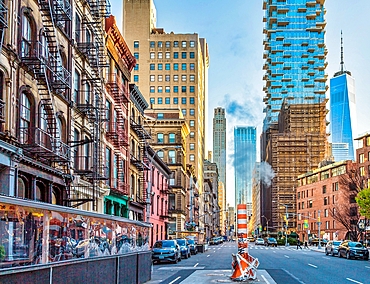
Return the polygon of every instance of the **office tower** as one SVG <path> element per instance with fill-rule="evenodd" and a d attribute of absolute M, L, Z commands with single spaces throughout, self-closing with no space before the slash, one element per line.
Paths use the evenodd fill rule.
<path fill-rule="evenodd" d="M 225 109 L 219 107 L 214 109 L 213 128 L 213 161 L 217 164 L 219 173 L 219 181 L 223 183 L 224 189 L 226 193 L 226 126 Z"/>
<path fill-rule="evenodd" d="M 133 81 L 137 85 L 152 108 L 180 108 L 191 130 L 186 143 L 186 163 L 195 165 L 195 174 L 200 190 L 202 190 L 203 182 L 203 163 L 205 156 L 205 114 L 207 91 L 208 63 L 208 47 L 205 39 L 201 38 L 196 33 L 186 34 L 166 33 L 163 28 L 156 27 L 156 10 L 153 0 L 124 0 L 123 5 L 123 33 L 126 41 L 137 60 L 137 64 L 133 72 Z M 157 119 L 161 119 L 160 113 Z"/>
<path fill-rule="evenodd" d="M 356 135 L 356 128 L 357 124 L 356 115 L 355 88 L 355 81 L 351 74 L 351 72 L 344 69 L 343 50 L 343 39 L 341 36 L 341 70 L 335 73 L 333 78 L 330 79 L 330 111 L 332 150 L 335 161 L 348 160 L 354 160 L 354 154 L 353 135 Z"/>
<path fill-rule="evenodd" d="M 252 187 L 253 171 L 255 166 L 256 160 L 256 127 L 249 126 L 236 126 L 234 129 L 234 158 L 235 180 L 235 200 L 236 204 L 247 204 L 247 213 L 250 217 L 252 208 L 251 206 L 252 202 Z"/>
<path fill-rule="evenodd" d="M 313 98 L 325 98 L 325 93 L 327 88 L 325 70 L 327 63 L 325 59 L 327 53 L 324 41 L 325 27 L 326 23 L 324 17 L 325 14 L 324 5 L 325 0 L 317 1 L 308 0 L 296 1 L 288 4 L 286 1 L 272 0 L 264 0 L 263 7 L 265 14 L 263 20 L 265 23 L 264 31 L 265 37 L 263 41 L 265 50 L 263 55 L 265 62 L 263 68 L 266 72 L 263 78 L 266 83 L 263 89 L 265 93 L 264 101 L 266 105 L 264 111 L 266 115 L 264 122 L 264 131 L 268 128 L 271 123 L 276 123 L 278 119 L 278 115 L 284 98 L 308 97 Z"/>
<path fill-rule="evenodd" d="M 327 65 L 326 58 L 327 52 L 324 39 L 326 22 L 324 18 L 325 14 L 324 4 L 326 0 L 310 0 L 292 1 L 266 0 L 262 3 L 265 14 L 263 19 L 265 23 L 264 54 L 265 63 L 263 67 L 266 72 L 263 78 L 266 83 L 264 87 L 265 116 L 261 141 L 261 160 L 268 162 L 277 175 L 273 179 L 271 185 L 261 184 L 261 214 L 271 220 L 271 225 L 280 230 L 286 207 L 289 213 L 296 213 L 296 204 L 294 191 L 297 175 L 317 167 L 318 163 L 325 158 L 327 151 L 326 130 L 326 100 L 325 93 L 328 88 L 326 84 L 327 78 L 325 71 Z M 295 217 L 288 220 L 288 229 L 295 227 Z"/>

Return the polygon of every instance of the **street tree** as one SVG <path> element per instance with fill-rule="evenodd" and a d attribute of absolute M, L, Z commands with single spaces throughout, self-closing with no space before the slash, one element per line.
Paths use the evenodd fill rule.
<path fill-rule="evenodd" d="M 360 214 L 365 217 L 369 219 L 370 219 L 370 188 L 365 188 L 359 192 L 356 198 L 356 201 L 360 209 Z"/>

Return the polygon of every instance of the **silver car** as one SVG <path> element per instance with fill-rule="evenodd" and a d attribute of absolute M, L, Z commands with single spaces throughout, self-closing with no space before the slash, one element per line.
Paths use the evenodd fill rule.
<path fill-rule="evenodd" d="M 263 238 L 257 238 L 255 242 L 255 245 L 264 245 L 264 243 L 265 243 Z"/>
<path fill-rule="evenodd" d="M 343 242 L 341 241 L 329 241 L 326 246 L 325 249 L 325 254 L 328 255 L 330 254 L 332 256 L 338 255 L 338 249 L 339 245 Z"/>

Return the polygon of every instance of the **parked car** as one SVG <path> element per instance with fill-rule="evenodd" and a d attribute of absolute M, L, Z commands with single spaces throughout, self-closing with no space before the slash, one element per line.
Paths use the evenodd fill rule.
<path fill-rule="evenodd" d="M 264 245 L 265 243 L 264 239 L 260 238 L 257 238 L 255 242 L 255 245 Z"/>
<path fill-rule="evenodd" d="M 325 252 L 327 256 L 328 255 L 330 254 L 332 256 L 339 254 L 338 253 L 338 249 L 339 245 L 343 242 L 339 241 L 329 241 L 326 246 L 325 248 Z"/>
<path fill-rule="evenodd" d="M 181 257 L 188 259 L 191 255 L 190 247 L 187 240 L 185 239 L 176 239 L 177 242 L 180 247 Z"/>
<path fill-rule="evenodd" d="M 318 246 L 319 242 L 319 239 L 317 238 L 312 238 L 314 239 L 310 239 L 309 242 L 310 245 Z M 322 246 L 326 246 L 326 245 L 328 242 L 328 240 L 324 239 L 320 239 L 320 243 Z"/>
<path fill-rule="evenodd" d="M 189 239 L 187 240 L 188 242 L 191 254 L 196 255 L 198 251 L 197 250 L 197 245 L 195 240 L 193 239 Z"/>
<path fill-rule="evenodd" d="M 217 245 L 221 243 L 222 241 L 221 242 L 222 237 L 215 237 L 211 238 L 211 239 L 209 243 L 211 245 Z"/>
<path fill-rule="evenodd" d="M 264 245 L 267 246 L 273 246 L 277 247 L 277 240 L 275 238 L 271 237 L 267 238 L 264 240 Z"/>
<path fill-rule="evenodd" d="M 338 250 L 338 256 L 341 257 L 346 257 L 347 259 L 356 258 L 363 258 L 364 260 L 368 260 L 369 258 L 369 253 L 368 249 L 363 246 L 360 242 L 346 241 L 344 241 L 339 245 Z"/>
<path fill-rule="evenodd" d="M 180 246 L 178 245 L 176 240 L 159 240 L 153 245 L 152 252 L 152 261 L 155 262 L 167 262 L 167 261 L 176 263 L 179 261 L 181 261 L 181 257 Z"/>

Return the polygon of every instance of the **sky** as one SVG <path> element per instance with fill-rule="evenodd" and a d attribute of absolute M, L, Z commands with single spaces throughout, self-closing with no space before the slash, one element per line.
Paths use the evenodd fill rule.
<path fill-rule="evenodd" d="M 262 90 L 264 83 L 262 79 L 263 75 L 263 22 L 262 0 L 154 0 L 157 12 L 157 27 L 164 28 L 165 32 L 184 33 L 197 33 L 208 42 L 210 60 L 208 86 L 208 111 L 206 137 L 206 150 L 212 150 L 212 128 L 213 110 L 217 107 L 222 107 L 226 109 L 227 129 L 227 202 L 234 206 L 234 183 L 233 156 L 234 152 L 233 135 L 234 126 L 256 126 L 258 138 L 261 133 L 264 115 L 263 110 L 264 105 L 262 101 L 264 94 Z M 364 0 L 350 1 L 346 0 L 326 0 L 325 4 L 326 12 L 326 44 L 328 51 L 327 59 L 328 65 L 326 71 L 329 80 L 340 67 L 340 32 L 343 31 L 345 69 L 351 72 L 356 81 L 357 127 L 358 133 L 354 134 L 355 137 L 362 133 L 370 131 L 370 120 L 367 116 L 367 112 L 370 105 L 370 35 L 369 30 L 370 0 Z M 111 0 L 112 13 L 116 18 L 118 27 L 122 27 L 122 0 Z M 257 158 L 259 161 L 259 142 L 257 148 Z M 329 89 L 326 94 L 329 99 Z"/>

